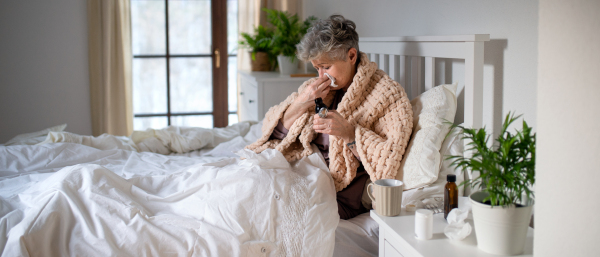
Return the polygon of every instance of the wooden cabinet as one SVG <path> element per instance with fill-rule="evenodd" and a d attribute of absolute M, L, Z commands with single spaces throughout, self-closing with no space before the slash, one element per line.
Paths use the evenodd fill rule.
<path fill-rule="evenodd" d="M 263 119 L 269 108 L 282 102 L 291 94 L 297 91 L 302 83 L 311 78 L 303 77 L 292 78 L 288 75 L 280 75 L 279 72 L 259 72 L 239 71 L 240 80 L 241 82 L 239 94 L 239 120 L 242 121 L 252 120 L 259 121 Z"/>

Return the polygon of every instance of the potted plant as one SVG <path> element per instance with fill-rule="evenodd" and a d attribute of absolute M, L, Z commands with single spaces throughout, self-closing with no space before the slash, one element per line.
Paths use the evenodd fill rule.
<path fill-rule="evenodd" d="M 312 15 L 303 22 L 302 23 L 296 14 L 292 15 L 287 12 L 268 9 L 262 9 L 267 12 L 267 21 L 274 26 L 275 30 L 272 38 L 271 45 L 273 54 L 278 56 L 277 58 L 281 74 L 288 75 L 296 72 L 298 65 L 296 55 L 296 46 L 301 40 L 306 33 L 311 24 L 316 18 Z"/>
<path fill-rule="evenodd" d="M 251 71 L 268 71 L 272 70 L 274 58 L 271 51 L 271 42 L 273 35 L 273 30 L 265 27 L 260 24 L 255 30 L 254 37 L 247 33 L 241 33 L 243 40 L 239 40 L 239 45 L 243 48 L 248 48 L 251 57 Z"/>
<path fill-rule="evenodd" d="M 469 185 L 482 190 L 471 194 L 470 199 L 472 207 L 475 229 L 479 248 L 487 253 L 506 255 L 515 255 L 523 252 L 528 226 L 530 222 L 534 193 L 532 188 L 535 182 L 535 147 L 536 136 L 524 120 L 522 130 L 517 130 L 514 134 L 507 131 L 510 125 L 522 115 L 515 117 L 510 112 L 505 119 L 500 134 L 493 145 L 489 142 L 490 136 L 486 133 L 485 128 L 479 129 L 465 128 L 461 126 L 455 126 L 462 130 L 464 138 L 468 140 L 467 149 L 472 156 L 450 156 L 446 159 L 453 160 L 452 165 L 472 174 L 479 173 L 479 176 L 471 180 L 464 181 L 461 185 Z"/>

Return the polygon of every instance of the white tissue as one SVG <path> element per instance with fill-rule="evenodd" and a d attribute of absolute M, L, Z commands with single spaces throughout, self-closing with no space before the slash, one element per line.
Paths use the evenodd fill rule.
<path fill-rule="evenodd" d="M 451 240 L 464 240 L 467 236 L 471 234 L 472 229 L 470 224 L 465 221 L 471 208 L 471 204 L 469 201 L 465 201 L 459 208 L 456 208 L 451 211 L 450 212 L 447 217 L 447 222 L 449 223 L 444 230 L 444 234 Z"/>
<path fill-rule="evenodd" d="M 324 75 L 326 75 L 331 81 L 331 82 L 330 86 L 333 87 L 337 87 L 339 86 L 335 84 L 335 80 L 336 81 L 334 77 L 333 77 L 327 73 L 324 73 Z"/>

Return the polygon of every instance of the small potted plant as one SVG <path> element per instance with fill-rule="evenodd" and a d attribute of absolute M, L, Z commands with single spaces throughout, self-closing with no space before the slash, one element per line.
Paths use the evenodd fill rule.
<path fill-rule="evenodd" d="M 507 131 L 509 126 L 522 115 L 515 117 L 510 112 L 505 118 L 501 132 L 494 145 L 489 142 L 490 136 L 486 133 L 485 128 L 479 129 L 465 128 L 461 126 L 455 126 L 462 130 L 464 137 L 468 142 L 466 152 L 471 152 L 470 156 L 450 156 L 446 159 L 453 160 L 452 165 L 463 170 L 479 176 L 471 180 L 464 181 L 461 185 L 469 185 L 475 188 L 479 187 L 481 191 L 474 192 L 470 197 L 478 246 L 483 251 L 494 254 L 509 255 L 516 255 L 523 252 L 528 226 L 530 222 L 534 196 L 533 187 L 535 180 L 536 135 L 524 120 L 522 129 L 513 134 Z"/>
<path fill-rule="evenodd" d="M 274 58 L 271 51 L 271 42 L 273 35 L 273 30 L 265 27 L 260 24 L 255 30 L 254 37 L 247 33 L 240 33 L 244 40 L 240 40 L 239 43 L 240 47 L 249 49 L 249 51 L 251 58 L 251 71 L 268 71 L 272 70 Z"/>
<path fill-rule="evenodd" d="M 312 15 L 303 22 L 302 23 L 296 14 L 292 15 L 287 12 L 280 11 L 269 9 L 262 9 L 267 12 L 267 15 L 268 22 L 274 26 L 275 30 L 272 38 L 271 45 L 273 54 L 277 56 L 280 72 L 282 75 L 288 75 L 296 72 L 298 65 L 296 55 L 296 46 L 301 40 L 306 33 L 308 29 L 316 18 Z"/>

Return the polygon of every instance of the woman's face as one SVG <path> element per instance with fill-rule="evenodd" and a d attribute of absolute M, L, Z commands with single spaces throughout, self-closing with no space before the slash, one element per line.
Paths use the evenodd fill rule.
<path fill-rule="evenodd" d="M 357 51 L 355 48 L 351 48 L 347 53 L 346 60 L 330 60 L 326 57 L 322 57 L 311 61 L 312 65 L 316 68 L 318 72 L 319 78 L 325 77 L 324 73 L 327 73 L 335 79 L 338 86 L 337 88 L 332 88 L 332 90 L 337 90 L 342 89 L 346 90 L 350 85 L 356 72 Z"/>

